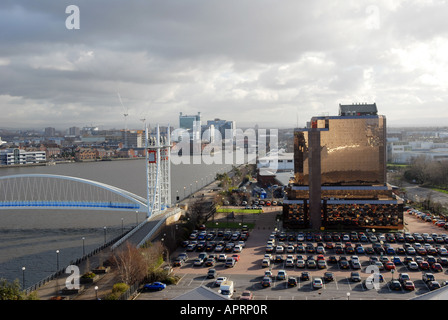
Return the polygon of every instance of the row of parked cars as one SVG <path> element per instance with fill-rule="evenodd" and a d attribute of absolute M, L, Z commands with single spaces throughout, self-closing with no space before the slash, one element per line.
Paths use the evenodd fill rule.
<path fill-rule="evenodd" d="M 199 252 L 198 256 L 193 263 L 194 266 L 201 266 L 214 267 L 217 262 L 224 262 L 226 267 L 233 267 L 240 258 L 240 254 L 243 250 L 245 246 L 245 243 L 249 236 L 249 232 L 247 226 L 244 224 L 241 230 L 209 230 L 195 230 L 190 234 L 189 239 L 182 242 L 182 247 L 185 248 L 185 252 L 179 254 L 177 258 L 173 262 L 174 267 L 183 266 L 188 259 L 188 252 Z"/>
<path fill-rule="evenodd" d="M 282 204 L 282 202 L 281 201 L 273 200 L 256 200 L 252 202 L 252 206 L 260 207 L 265 206 L 281 206 Z M 249 201 L 242 201 L 241 204 L 241 206 L 249 206 L 251 205 L 247 202 Z"/>
<path fill-rule="evenodd" d="M 387 243 L 404 243 L 406 242 L 411 243 L 415 242 L 426 243 L 431 243 L 448 244 L 448 235 L 443 233 L 440 234 L 436 233 L 423 233 L 397 232 L 381 233 L 370 231 L 365 232 L 361 231 L 361 232 L 352 231 L 350 232 L 306 232 L 290 233 L 282 232 L 277 235 L 271 235 L 271 238 L 277 238 L 278 241 L 299 242 L 349 242 L 372 243 L 380 242 Z"/>
<path fill-rule="evenodd" d="M 448 228 L 448 224 L 445 218 L 437 215 L 435 215 L 428 213 L 423 212 L 413 208 L 410 208 L 405 211 L 410 215 L 414 215 L 418 218 L 426 222 L 432 223 L 433 224 L 439 227 L 443 228 L 447 230 Z"/>

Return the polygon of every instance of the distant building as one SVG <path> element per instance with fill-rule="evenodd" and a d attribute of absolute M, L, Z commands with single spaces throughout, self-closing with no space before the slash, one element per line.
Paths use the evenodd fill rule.
<path fill-rule="evenodd" d="M 123 130 L 122 133 L 122 138 L 124 142 L 124 146 L 128 147 L 129 148 L 140 148 L 144 147 L 144 134 L 143 130 Z"/>
<path fill-rule="evenodd" d="M 195 122 L 199 123 L 199 129 L 200 127 L 201 119 L 201 115 L 199 111 L 197 115 L 183 115 L 182 111 L 181 113 L 180 111 L 179 120 L 179 128 L 180 128 L 193 131 Z"/>
<path fill-rule="evenodd" d="M 78 127 L 70 127 L 68 130 L 68 135 L 73 136 L 79 136 L 81 133 L 81 129 Z"/>
<path fill-rule="evenodd" d="M 223 120 L 217 118 L 213 120 L 208 120 L 207 123 L 206 128 L 211 128 L 213 125 L 213 128 L 220 132 L 222 139 L 233 139 L 234 135 L 235 135 L 236 123 L 235 121 Z"/>
<path fill-rule="evenodd" d="M 56 135 L 56 131 L 55 128 L 51 127 L 48 127 L 44 129 L 44 135 L 47 137 L 51 137 Z"/>
<path fill-rule="evenodd" d="M 15 148 L 11 149 L 0 150 L 0 165 L 17 165 L 34 164 L 39 163 L 46 162 L 46 151 L 26 151 L 22 149 Z"/>
<path fill-rule="evenodd" d="M 75 151 L 75 160 L 80 161 L 89 160 L 93 160 L 97 158 L 97 153 L 95 149 L 89 148 L 77 148 Z"/>

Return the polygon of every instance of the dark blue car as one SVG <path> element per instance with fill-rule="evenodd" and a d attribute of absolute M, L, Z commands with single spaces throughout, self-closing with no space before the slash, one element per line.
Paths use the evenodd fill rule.
<path fill-rule="evenodd" d="M 151 291 L 156 290 L 160 291 L 166 288 L 166 284 L 159 282 L 156 282 L 152 283 L 144 285 L 143 290 Z"/>

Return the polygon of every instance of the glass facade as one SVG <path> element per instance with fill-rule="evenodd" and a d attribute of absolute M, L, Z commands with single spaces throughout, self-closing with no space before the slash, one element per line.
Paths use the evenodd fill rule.
<path fill-rule="evenodd" d="M 379 115 L 371 114 L 313 117 L 308 128 L 294 131 L 294 168 L 295 180 L 293 185 L 288 188 L 283 210 L 284 226 L 288 228 L 345 227 L 349 228 L 370 227 L 399 229 L 403 227 L 403 203 L 393 195 L 392 190 L 387 184 L 386 171 L 386 117 Z"/>
<path fill-rule="evenodd" d="M 295 182 L 299 185 L 310 185 L 309 176 L 310 167 L 309 158 L 310 147 L 309 142 L 310 133 L 315 129 L 320 131 L 321 185 L 363 185 L 382 184 L 386 183 L 386 121 L 384 116 L 346 116 L 344 117 L 314 117 L 311 122 L 312 126 L 306 130 L 295 132 Z"/>

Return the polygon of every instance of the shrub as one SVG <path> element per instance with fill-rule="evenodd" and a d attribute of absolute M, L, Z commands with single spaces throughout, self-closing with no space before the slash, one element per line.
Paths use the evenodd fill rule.
<path fill-rule="evenodd" d="M 129 288 L 129 286 L 127 284 L 123 283 L 115 283 L 113 287 L 111 293 L 107 295 L 104 299 L 107 300 L 118 300 L 123 293 L 126 292 Z"/>
<path fill-rule="evenodd" d="M 92 272 L 89 272 L 85 273 L 83 276 L 82 274 L 82 278 L 87 279 L 91 279 L 95 277 L 96 275 L 96 274 Z"/>

